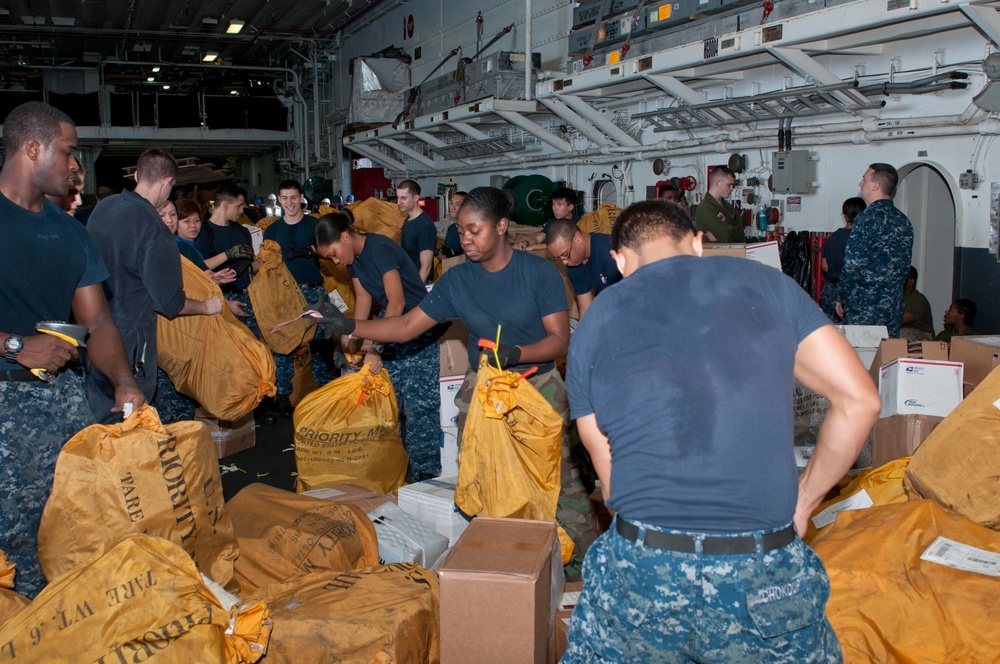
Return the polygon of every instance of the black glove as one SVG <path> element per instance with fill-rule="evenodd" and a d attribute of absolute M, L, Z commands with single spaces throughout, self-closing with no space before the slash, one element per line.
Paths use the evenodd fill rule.
<path fill-rule="evenodd" d="M 319 303 L 311 304 L 307 308 L 320 312 L 323 318 L 313 319 L 317 321 L 317 325 L 329 339 L 336 335 L 352 334 L 356 327 L 356 321 L 345 317 L 339 309 L 330 302 L 321 300 Z"/>
<path fill-rule="evenodd" d="M 241 260 L 253 260 L 255 256 L 252 247 L 248 245 L 235 245 L 227 250 L 225 253 L 228 261 Z"/>
<path fill-rule="evenodd" d="M 516 346 L 501 344 L 496 347 L 496 355 L 495 357 L 492 350 L 485 350 L 489 358 L 489 363 L 494 366 L 498 356 L 500 364 L 500 369 L 506 369 L 519 363 L 521 355 L 521 348 Z"/>
<path fill-rule="evenodd" d="M 297 259 L 301 258 L 310 259 L 318 256 L 310 246 L 301 247 L 297 246 L 291 246 L 289 252 L 288 259 Z"/>

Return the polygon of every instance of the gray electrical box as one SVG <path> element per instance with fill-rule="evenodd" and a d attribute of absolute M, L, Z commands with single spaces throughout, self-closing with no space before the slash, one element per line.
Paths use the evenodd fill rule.
<path fill-rule="evenodd" d="M 795 150 L 784 152 L 777 152 L 772 154 L 772 184 L 774 193 L 809 193 L 811 179 L 809 156 L 808 150 Z"/>

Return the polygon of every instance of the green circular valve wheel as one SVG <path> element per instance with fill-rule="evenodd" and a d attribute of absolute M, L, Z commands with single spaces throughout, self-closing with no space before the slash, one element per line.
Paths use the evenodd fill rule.
<path fill-rule="evenodd" d="M 540 226 L 552 216 L 551 205 L 551 193 L 553 189 L 553 182 L 541 174 L 513 177 L 505 183 L 503 188 L 512 192 L 517 200 L 517 208 L 513 216 L 515 220 L 521 223 L 534 226 Z"/>

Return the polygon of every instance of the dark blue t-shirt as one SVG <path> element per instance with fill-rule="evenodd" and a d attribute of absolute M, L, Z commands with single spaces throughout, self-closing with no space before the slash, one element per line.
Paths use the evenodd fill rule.
<path fill-rule="evenodd" d="M 428 293 L 420 280 L 417 270 L 400 246 L 391 239 L 377 234 L 367 234 L 365 238 L 365 242 L 362 252 L 356 255 L 354 262 L 346 268 L 351 277 L 359 280 L 362 286 L 383 309 L 388 306 L 388 299 L 385 292 L 383 277 L 387 273 L 394 270 L 399 273 L 405 298 L 404 313 L 417 306 Z"/>
<path fill-rule="evenodd" d="M 108 272 L 98 249 L 84 226 L 47 199 L 41 212 L 34 212 L 24 209 L 0 194 L 0 235 L 3 239 L 0 269 L 0 330 L 24 336 L 36 335 L 35 326 L 40 321 L 70 321 L 72 300 L 77 289 L 100 283 L 108 277 Z M 0 371 L 25 370 L 20 364 L 6 361 L 0 353 Z"/>
<path fill-rule="evenodd" d="M 646 265 L 596 299 L 577 327 L 570 345 L 567 380 L 572 416 L 578 418 L 592 414 L 610 442 L 612 462 L 610 507 L 626 518 L 674 529 L 728 533 L 779 527 L 791 521 L 797 501 L 797 473 L 793 453 L 793 370 L 798 343 L 829 322 L 813 300 L 790 278 L 768 266 L 741 258 L 678 256 Z"/>
<path fill-rule="evenodd" d="M 827 273 L 827 279 L 839 279 L 844 263 L 847 242 L 852 229 L 840 228 L 828 237 L 822 251 L 823 256 L 827 261 L 828 268 Z"/>
<path fill-rule="evenodd" d="M 464 250 L 462 247 L 458 230 L 456 223 L 452 223 L 446 230 L 445 245 L 456 255 L 464 254 Z"/>
<path fill-rule="evenodd" d="M 422 212 L 416 218 L 404 220 L 401 230 L 401 245 L 419 271 L 420 263 L 420 252 L 425 251 L 435 251 L 437 239 L 436 228 L 426 212 Z"/>
<path fill-rule="evenodd" d="M 418 307 L 438 323 L 450 318 L 459 318 L 470 332 L 468 353 L 471 366 L 476 369 L 480 352 L 478 345 L 479 338 L 495 340 L 498 325 L 502 326 L 501 331 L 501 343 L 509 345 L 524 345 L 538 342 L 547 336 L 542 321 L 542 317 L 569 309 L 562 279 L 553 264 L 547 260 L 522 251 L 514 251 L 509 263 L 498 272 L 487 272 L 480 263 L 468 261 L 449 269 L 437 282 Z M 522 364 L 511 369 L 521 372 L 532 366 L 538 366 L 539 372 L 548 371 L 555 365 L 551 362 L 539 364 Z"/>
<path fill-rule="evenodd" d="M 593 290 L 598 294 L 609 286 L 621 280 L 621 275 L 614 260 L 611 256 L 611 239 L 609 234 L 590 233 L 590 256 L 587 262 L 577 266 L 567 268 L 567 273 L 576 295 L 586 294 Z"/>
<path fill-rule="evenodd" d="M 263 239 L 276 241 L 281 247 L 283 260 L 297 283 L 302 284 L 315 284 L 322 283 L 323 279 L 319 266 L 318 257 L 306 258 L 302 257 L 294 258 L 290 256 L 293 247 L 307 248 L 315 244 L 315 230 L 316 218 L 310 215 L 305 215 L 298 223 L 290 225 L 282 218 L 278 219 L 267 227 L 263 234 Z"/>
<path fill-rule="evenodd" d="M 228 222 L 226 226 L 219 226 L 206 220 L 194 244 L 204 257 L 212 257 L 227 250 L 236 245 L 245 245 L 252 246 L 252 241 L 249 230 L 237 222 Z M 244 291 L 251 281 L 251 268 L 248 267 L 240 271 L 235 281 L 221 286 L 222 292 Z M 243 265 L 237 265 L 238 261 L 227 261 L 215 269 L 221 269 L 228 267 L 237 268 Z"/>
<path fill-rule="evenodd" d="M 197 267 L 202 271 L 209 269 L 203 259 L 201 252 L 195 247 L 194 242 L 178 236 L 175 238 L 180 254 L 192 262 Z"/>

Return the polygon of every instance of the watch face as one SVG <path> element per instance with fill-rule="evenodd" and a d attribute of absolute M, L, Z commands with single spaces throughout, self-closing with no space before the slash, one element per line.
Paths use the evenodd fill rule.
<path fill-rule="evenodd" d="M 9 335 L 4 344 L 5 352 L 12 353 L 16 353 L 20 351 L 23 346 L 23 342 L 20 336 L 13 335 Z"/>

